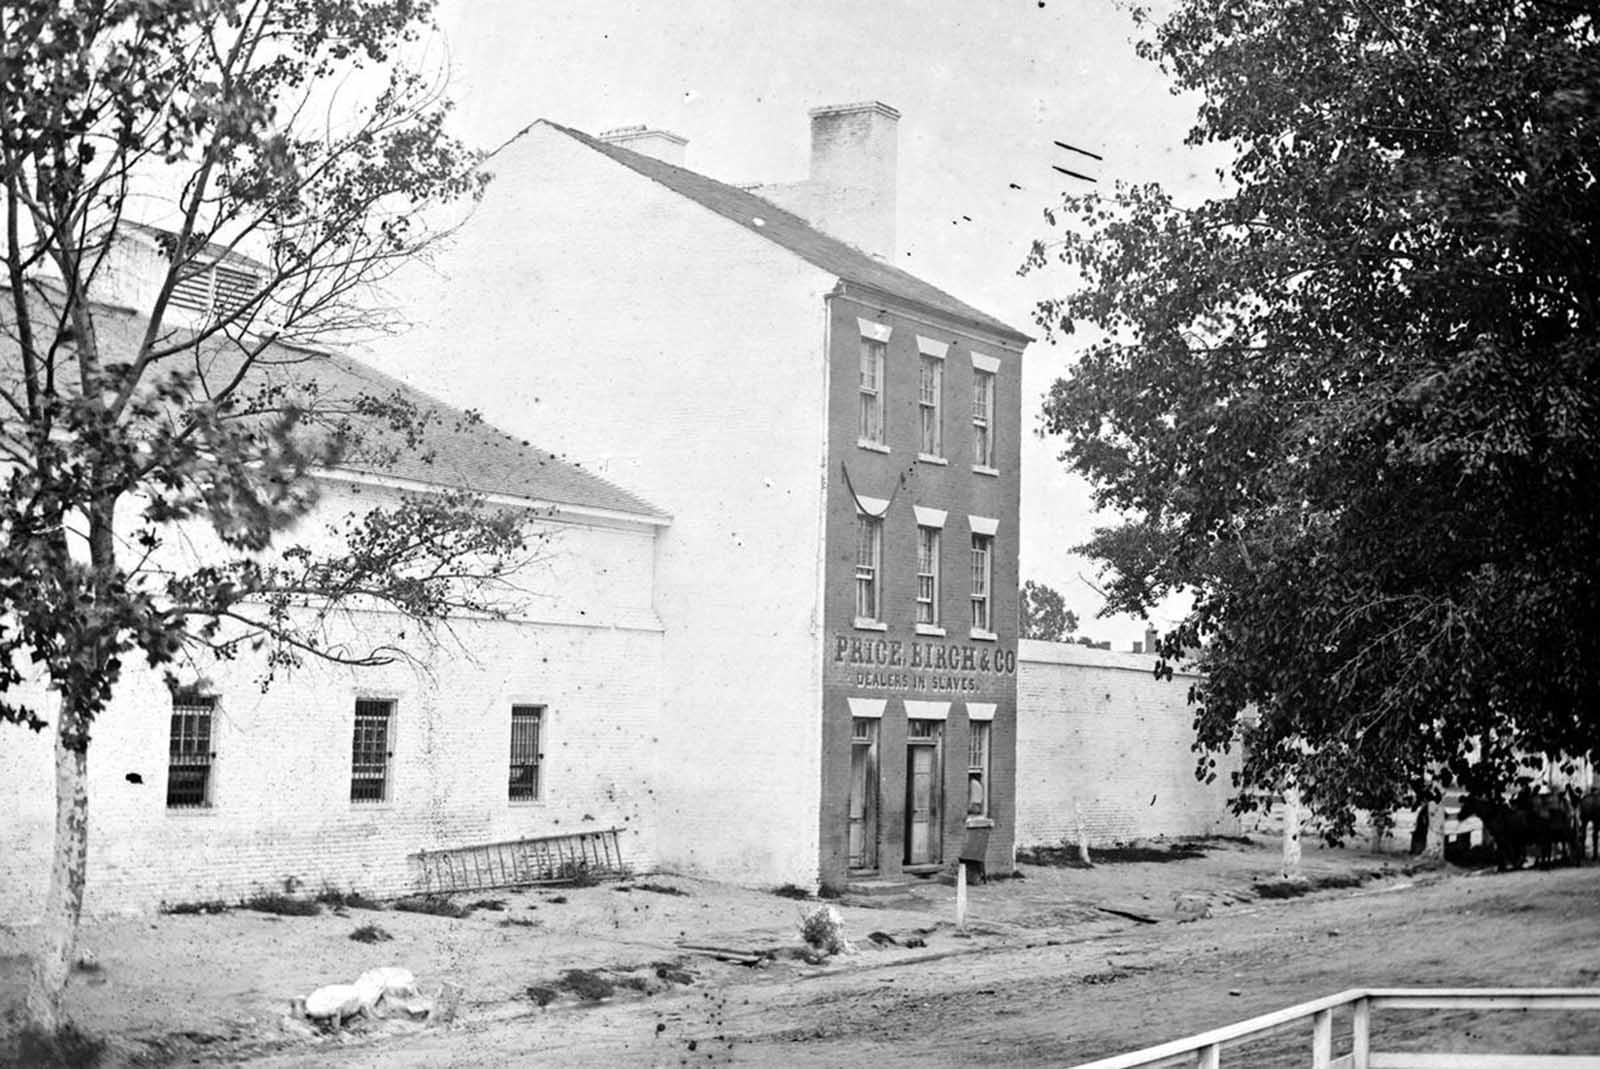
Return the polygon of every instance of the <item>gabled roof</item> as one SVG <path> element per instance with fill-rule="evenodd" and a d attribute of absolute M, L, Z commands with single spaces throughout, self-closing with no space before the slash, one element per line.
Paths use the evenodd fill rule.
<path fill-rule="evenodd" d="M 681 195 L 742 226 L 842 280 L 968 322 L 998 336 L 1024 344 L 1032 338 L 913 275 L 878 260 L 850 245 L 817 229 L 802 218 L 757 195 L 647 155 L 601 141 L 583 132 L 541 119 L 543 123 Z"/>
<path fill-rule="evenodd" d="M 530 445 L 353 357 L 274 343 L 264 350 L 244 381 L 245 392 L 265 387 L 287 387 L 291 398 L 311 398 L 331 411 L 357 413 L 363 398 L 388 403 L 410 411 L 412 422 L 423 427 L 419 442 L 411 444 L 401 430 L 386 425 L 383 416 L 349 415 L 350 420 L 363 421 L 361 453 L 340 465 L 340 470 L 477 493 L 508 496 L 537 503 L 606 511 L 649 522 L 666 522 L 669 514 L 572 462 Z M 128 310 L 100 305 L 96 329 L 106 362 L 129 360 L 137 350 L 149 320 Z M 225 381 L 240 362 L 239 348 L 231 341 L 214 335 L 181 359 L 187 371 L 199 371 L 217 381 Z M 7 318 L 0 313 L 0 385 L 11 386 L 20 369 Z M 184 332 L 173 330 L 174 342 Z"/>

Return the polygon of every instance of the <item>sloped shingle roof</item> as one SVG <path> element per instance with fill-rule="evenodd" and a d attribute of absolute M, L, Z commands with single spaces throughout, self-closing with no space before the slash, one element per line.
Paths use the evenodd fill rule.
<path fill-rule="evenodd" d="M 800 217 L 755 194 L 643 154 L 598 140 L 588 134 L 544 120 L 547 125 L 679 194 L 690 199 L 757 234 L 838 278 L 970 323 L 1005 338 L 1020 342 L 1030 341 L 1029 336 L 924 281 L 819 230 Z"/>

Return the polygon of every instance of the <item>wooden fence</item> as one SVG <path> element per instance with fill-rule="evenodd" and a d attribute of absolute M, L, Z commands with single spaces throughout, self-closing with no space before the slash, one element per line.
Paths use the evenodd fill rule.
<path fill-rule="evenodd" d="M 1201 1069 L 1220 1069 L 1224 1044 L 1250 1039 L 1266 1032 L 1311 1021 L 1311 1045 L 1308 1066 L 1317 1069 L 1600 1069 L 1600 1054 L 1570 1055 L 1489 1053 L 1432 1053 L 1380 1052 L 1371 1050 L 1370 1030 L 1373 1012 L 1406 1010 L 1535 1011 L 1600 1011 L 1600 989 L 1353 989 L 1179 1040 L 1081 1065 L 1077 1069 L 1133 1069 L 1171 1065 L 1189 1065 Z M 1334 1057 L 1334 1012 L 1350 1006 L 1350 1052 Z M 1600 1038 L 1599 1021 L 1592 1034 Z"/>

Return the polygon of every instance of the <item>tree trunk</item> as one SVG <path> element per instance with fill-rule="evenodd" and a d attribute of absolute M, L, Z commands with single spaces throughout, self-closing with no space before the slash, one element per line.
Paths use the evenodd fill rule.
<path fill-rule="evenodd" d="M 1284 804 L 1282 842 L 1281 877 L 1287 880 L 1297 880 L 1301 878 L 1301 829 L 1302 811 L 1298 788 L 1290 787 L 1284 790 Z"/>
<path fill-rule="evenodd" d="M 55 846 L 48 893 L 39 925 L 26 1002 L 28 1023 L 52 1034 L 65 1023 L 63 1003 L 75 947 L 85 888 L 88 824 L 87 763 L 87 735 L 76 727 L 77 718 L 63 705 L 58 714 L 54 751 L 56 799 Z"/>
<path fill-rule="evenodd" d="M 1445 853 L 1445 838 L 1444 827 L 1445 819 L 1443 798 L 1427 802 L 1428 827 L 1422 855 L 1426 859 L 1443 860 Z"/>

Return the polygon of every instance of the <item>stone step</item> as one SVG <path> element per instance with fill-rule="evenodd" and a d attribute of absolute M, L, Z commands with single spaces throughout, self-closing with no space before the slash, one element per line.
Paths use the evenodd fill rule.
<path fill-rule="evenodd" d="M 909 893 L 910 883 L 902 880 L 865 880 L 846 883 L 845 894 L 853 896 L 874 897 L 905 895 Z"/>

